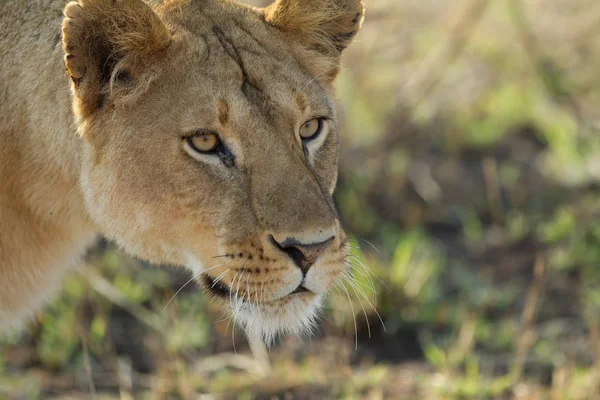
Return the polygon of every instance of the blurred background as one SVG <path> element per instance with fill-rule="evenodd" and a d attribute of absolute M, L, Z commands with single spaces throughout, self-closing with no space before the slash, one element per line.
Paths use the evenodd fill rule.
<path fill-rule="evenodd" d="M 269 351 L 257 344 L 251 346 L 191 283 L 169 302 L 190 277 L 185 271 L 151 266 L 126 256 L 103 241 L 87 256 L 85 266 L 66 281 L 62 292 L 25 332 L 0 339 L 0 398 L 17 399 L 470 399 L 600 399 L 600 54 L 600 1 L 588 0 L 365 0 L 367 11 L 363 28 L 344 56 L 345 68 L 338 79 L 339 105 L 343 128 L 340 173 L 336 199 L 347 231 L 354 237 L 352 256 L 358 287 L 332 294 L 317 335 L 308 340 L 285 339 Z"/>

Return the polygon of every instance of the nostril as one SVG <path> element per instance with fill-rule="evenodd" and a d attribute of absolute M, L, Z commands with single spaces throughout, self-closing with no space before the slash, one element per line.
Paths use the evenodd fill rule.
<path fill-rule="evenodd" d="M 290 245 L 285 246 L 277 242 L 271 234 L 271 241 L 275 247 L 284 252 L 300 267 L 303 268 L 303 266 L 306 262 L 306 258 L 302 252 L 302 251 L 295 247 Z"/>
<path fill-rule="evenodd" d="M 298 248 L 289 246 L 290 247 L 286 247 L 282 248 L 283 251 L 288 254 L 288 255 L 294 262 L 297 265 L 302 269 L 308 269 L 310 266 L 304 254 Z"/>
<path fill-rule="evenodd" d="M 289 238 L 281 242 L 276 241 L 274 237 L 271 234 L 270 239 L 274 246 L 286 253 L 303 272 L 306 273 L 316 260 L 330 244 L 333 240 L 335 236 L 332 236 L 323 242 L 304 244 L 293 238 Z"/>

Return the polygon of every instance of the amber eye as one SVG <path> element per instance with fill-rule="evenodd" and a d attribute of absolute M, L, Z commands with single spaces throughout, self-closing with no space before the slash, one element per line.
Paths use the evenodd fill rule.
<path fill-rule="evenodd" d="M 220 142 L 218 135 L 212 132 L 203 132 L 187 137 L 186 140 L 189 146 L 194 150 L 200 153 L 208 153 L 216 151 L 219 148 Z"/>
<path fill-rule="evenodd" d="M 306 140 L 310 140 L 316 138 L 322 130 L 323 122 L 323 118 L 316 118 L 308 121 L 303 124 L 300 128 L 299 132 L 301 139 Z"/>

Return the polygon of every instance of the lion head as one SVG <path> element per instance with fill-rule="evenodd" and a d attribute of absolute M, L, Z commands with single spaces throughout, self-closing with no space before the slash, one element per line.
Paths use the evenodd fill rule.
<path fill-rule="evenodd" d="M 186 265 L 209 294 L 227 306 L 248 334 L 268 341 L 280 332 L 301 333 L 311 326 L 324 294 L 346 273 L 347 242 L 332 199 L 337 177 L 338 125 L 335 112 L 333 82 L 339 68 L 340 54 L 358 31 L 364 14 L 361 0 L 278 0 L 268 8 L 254 8 L 226 0 L 172 0 L 150 3 L 139 0 L 81 0 L 67 4 L 62 28 L 66 70 L 72 81 L 73 105 L 78 133 L 84 141 L 80 182 L 88 211 L 102 233 L 136 256 L 156 263 Z"/>

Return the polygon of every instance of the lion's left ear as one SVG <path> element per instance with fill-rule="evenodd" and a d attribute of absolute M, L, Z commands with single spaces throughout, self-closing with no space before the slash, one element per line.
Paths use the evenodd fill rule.
<path fill-rule="evenodd" d="M 169 30 L 152 8 L 142 0 L 80 0 L 68 3 L 64 9 L 64 18 L 62 24 L 62 46 L 65 54 L 64 59 L 67 73 L 71 78 L 74 95 L 74 106 L 77 116 L 85 118 L 100 108 L 115 82 L 128 82 L 140 87 L 149 82 L 150 74 L 146 73 L 159 54 L 168 47 L 171 37 Z"/>
<path fill-rule="evenodd" d="M 311 64 L 318 70 L 314 72 L 333 80 L 337 74 L 341 52 L 348 46 L 359 30 L 364 16 L 364 8 L 362 0 L 276 0 L 273 4 L 263 9 L 264 17 L 266 22 L 289 35 L 291 39 L 309 51 L 318 53 L 317 59 Z"/>

